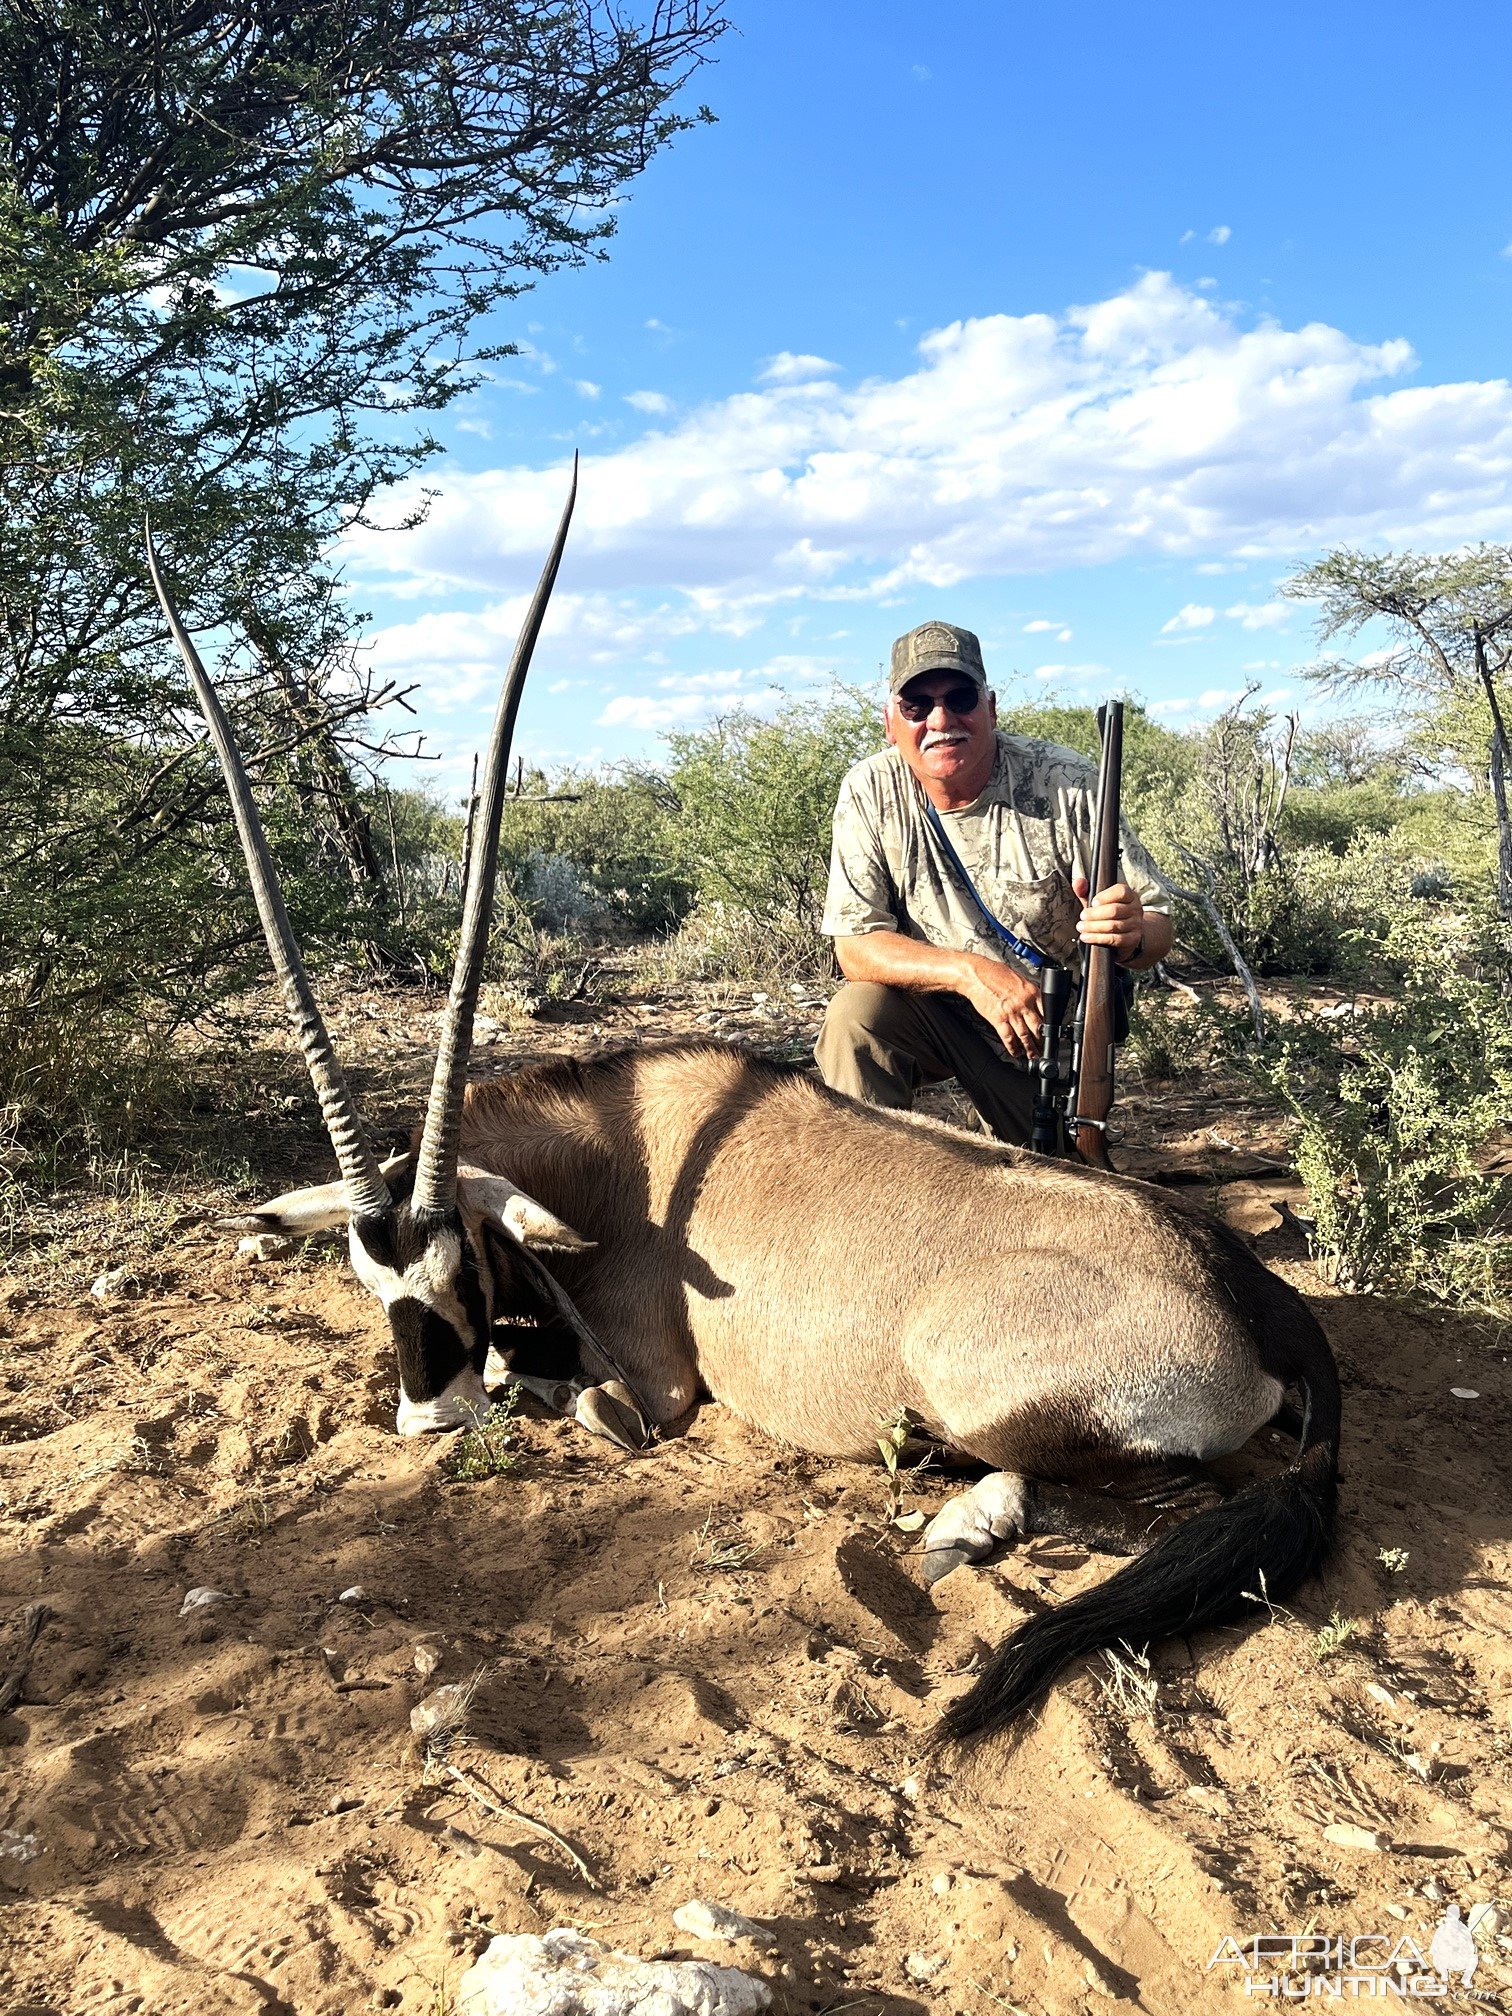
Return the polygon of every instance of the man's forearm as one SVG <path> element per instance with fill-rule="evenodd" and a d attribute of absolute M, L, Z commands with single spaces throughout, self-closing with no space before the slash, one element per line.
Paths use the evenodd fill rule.
<path fill-rule="evenodd" d="M 835 955 L 846 980 L 885 985 L 912 991 L 963 992 L 968 981 L 968 954 L 886 930 L 835 939 Z"/>

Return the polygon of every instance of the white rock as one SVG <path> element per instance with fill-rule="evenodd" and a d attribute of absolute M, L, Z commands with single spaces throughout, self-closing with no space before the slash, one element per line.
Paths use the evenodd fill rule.
<path fill-rule="evenodd" d="M 1479 1390 L 1459 1387 L 1454 1387 L 1450 1389 L 1452 1397 L 1462 1400 L 1475 1400 L 1481 1398 Z"/>
<path fill-rule="evenodd" d="M 913 1981 L 920 1983 L 927 1983 L 943 1970 L 947 1963 L 948 1955 L 944 1953 L 931 1955 L 921 1952 L 911 1952 L 904 1959 L 904 1970 Z"/>
<path fill-rule="evenodd" d="M 414 1648 L 413 1661 L 417 1673 L 422 1680 L 429 1679 L 440 1665 L 442 1654 L 438 1647 L 429 1643 L 421 1643 Z"/>
<path fill-rule="evenodd" d="M 416 1737 L 423 1740 L 435 1735 L 464 1729 L 471 1689 L 460 1684 L 450 1684 L 436 1689 L 413 1708 L 410 1717 L 411 1728 Z"/>
<path fill-rule="evenodd" d="M 192 1588 L 185 1594 L 179 1613 L 180 1618 L 196 1611 L 235 1601 L 235 1595 L 206 1586 Z"/>
<path fill-rule="evenodd" d="M 289 1256 L 298 1250 L 301 1241 L 276 1233 L 261 1233 L 240 1238 L 236 1249 L 238 1257 L 258 1262 L 263 1262 Z"/>
<path fill-rule="evenodd" d="M 673 1921 L 677 1928 L 698 1939 L 731 1940 L 745 1939 L 769 1948 L 777 1944 L 768 1928 L 726 1906 L 696 1898 L 674 1911 Z"/>
<path fill-rule="evenodd" d="M 103 1301 L 134 1293 L 139 1285 L 129 1266 L 123 1264 L 106 1270 L 96 1277 L 90 1288 L 91 1297 Z"/>
<path fill-rule="evenodd" d="M 1334 1844 L 1367 1852 L 1381 1852 L 1389 1845 L 1386 1837 L 1380 1832 L 1350 1823 L 1335 1823 L 1323 1827 L 1323 1838 Z"/>
<path fill-rule="evenodd" d="M 41 1853 L 37 1835 L 32 1832 L 24 1832 L 17 1828 L 8 1826 L 0 1830 L 0 1855 L 25 1863 L 32 1861 Z"/>
<path fill-rule="evenodd" d="M 338 1603 L 353 1606 L 365 1604 L 369 1599 L 365 1589 L 361 1584 L 351 1586 L 340 1593 L 337 1599 Z"/>
<path fill-rule="evenodd" d="M 769 1984 L 740 1971 L 703 1962 L 645 1962 L 614 1951 L 570 1929 L 558 1928 L 544 1935 L 497 1935 L 477 1962 L 463 1976 L 458 1987 L 458 2016 L 761 2016 L 773 2006 Z"/>

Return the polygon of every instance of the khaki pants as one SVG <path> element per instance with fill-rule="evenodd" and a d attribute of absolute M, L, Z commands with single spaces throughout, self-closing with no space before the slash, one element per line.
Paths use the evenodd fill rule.
<path fill-rule="evenodd" d="M 821 1074 L 829 1087 L 876 1106 L 910 1109 L 919 1086 L 956 1078 L 993 1134 L 1001 1140 L 1027 1145 L 1031 1133 L 1034 1078 L 1025 1066 L 1011 1059 L 993 1029 L 955 994 L 910 991 L 873 983 L 844 984 L 829 1003 L 814 1054 Z"/>

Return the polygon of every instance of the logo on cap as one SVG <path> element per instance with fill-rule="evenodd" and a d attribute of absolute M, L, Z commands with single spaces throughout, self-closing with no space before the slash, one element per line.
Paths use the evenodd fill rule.
<path fill-rule="evenodd" d="M 959 670 L 985 688 L 986 680 L 979 641 L 975 634 L 958 626 L 939 621 L 929 621 L 896 640 L 892 648 L 890 690 L 895 695 L 911 678 L 935 669 Z"/>

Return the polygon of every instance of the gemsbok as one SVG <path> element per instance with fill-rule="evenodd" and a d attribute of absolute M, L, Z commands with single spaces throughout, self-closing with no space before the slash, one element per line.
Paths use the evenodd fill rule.
<path fill-rule="evenodd" d="M 385 1307 L 398 1356 L 400 1433 L 462 1427 L 487 1408 L 484 1374 L 495 1321 L 531 1319 L 576 1353 L 575 1411 L 590 1427 L 635 1444 L 708 1393 L 775 1438 L 821 1454 L 876 1459 L 878 1424 L 903 1412 L 922 1437 L 989 1468 L 925 1530 L 923 1562 L 927 1580 L 1034 1528 L 1038 1485 L 1091 1488 L 1134 1510 L 1148 1547 L 1097 1587 L 1018 1627 L 943 1719 L 947 1737 L 973 1739 L 1011 1720 L 1080 1654 L 1211 1628 L 1283 1599 L 1322 1562 L 1335 1516 L 1341 1393 L 1332 1354 L 1307 1305 L 1228 1229 L 1146 1185 L 847 1100 L 808 1075 L 723 1043 L 671 1044 L 545 1064 L 468 1088 L 465 1078 L 495 882 L 503 788 L 520 692 L 561 557 L 576 491 L 573 485 L 504 682 L 480 795 L 462 931 L 429 1101 L 412 1153 L 379 1166 L 347 1090 L 289 925 L 249 785 L 216 697 L 148 547 L 151 576 L 222 759 L 266 939 L 337 1155 L 339 1181 L 278 1196 L 224 1229 L 298 1234 L 345 1225 L 354 1271 Z M 1300 1438 L 1290 1466 L 1171 1523 L 1205 1464 L 1284 1420 Z"/>

